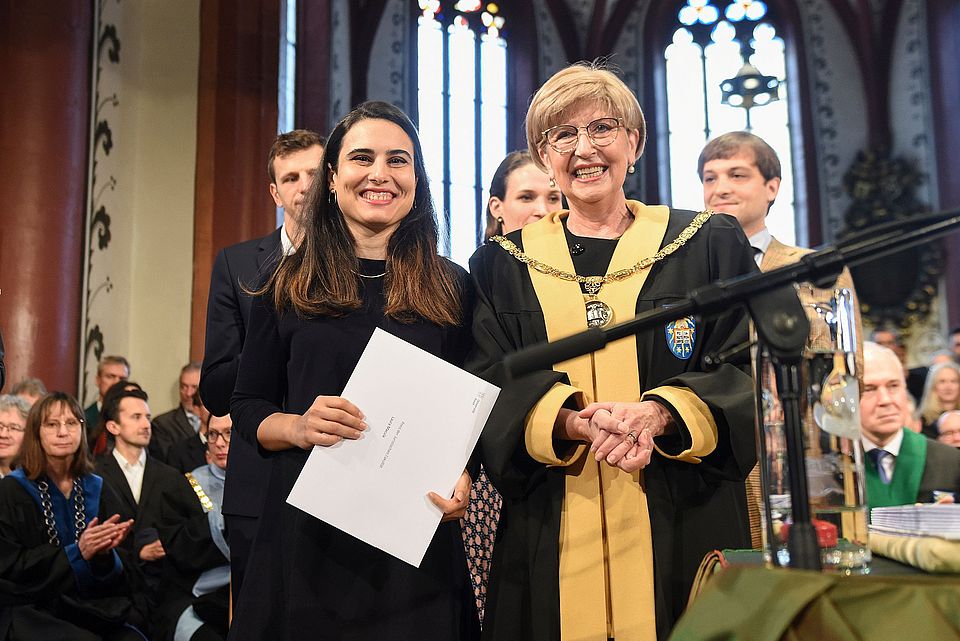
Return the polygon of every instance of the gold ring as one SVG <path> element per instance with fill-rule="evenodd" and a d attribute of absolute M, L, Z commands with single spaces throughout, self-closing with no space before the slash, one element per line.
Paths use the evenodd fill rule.
<path fill-rule="evenodd" d="M 626 436 L 625 438 L 629 440 L 633 444 L 631 445 L 636 445 L 636 444 L 638 440 L 638 436 L 636 432 L 634 431 L 630 431 Z"/>

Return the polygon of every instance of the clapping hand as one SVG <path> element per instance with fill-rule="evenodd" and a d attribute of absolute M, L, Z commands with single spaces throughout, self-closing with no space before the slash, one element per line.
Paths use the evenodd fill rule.
<path fill-rule="evenodd" d="M 610 402 L 590 404 L 579 413 L 579 417 L 589 421 L 591 435 L 596 434 L 591 444 L 591 449 L 597 461 L 606 461 L 609 465 L 617 467 L 627 472 L 632 472 L 645 468 L 650 462 L 653 451 L 653 437 L 663 434 L 672 423 L 672 418 L 668 411 L 660 404 L 652 401 L 621 403 Z"/>
<path fill-rule="evenodd" d="M 90 522 L 81 534 L 78 544 L 82 558 L 88 561 L 98 554 L 104 554 L 115 548 L 129 533 L 133 524 L 133 519 L 120 523 L 120 516 L 115 514 L 101 524 L 96 516 Z"/>

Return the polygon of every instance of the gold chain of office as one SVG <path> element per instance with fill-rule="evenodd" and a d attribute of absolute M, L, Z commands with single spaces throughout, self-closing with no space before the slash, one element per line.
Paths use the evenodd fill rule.
<path fill-rule="evenodd" d="M 621 281 L 649 268 L 681 248 L 698 232 L 714 212 L 708 210 L 700 213 L 679 233 L 677 237 L 652 256 L 644 258 L 631 267 L 615 271 L 602 276 L 583 276 L 556 268 L 529 256 L 519 249 L 514 243 L 503 236 L 495 236 L 490 239 L 497 243 L 514 258 L 541 273 L 567 281 L 576 282 L 583 285 L 588 294 L 596 295 L 605 283 Z"/>

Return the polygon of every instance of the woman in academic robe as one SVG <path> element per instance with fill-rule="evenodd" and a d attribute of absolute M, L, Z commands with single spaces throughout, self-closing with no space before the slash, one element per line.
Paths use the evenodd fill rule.
<path fill-rule="evenodd" d="M 511 232 L 542 218 L 549 213 L 562 208 L 562 195 L 555 185 L 551 186 L 545 173 L 539 170 L 528 150 L 516 150 L 506 155 L 495 171 L 490 183 L 484 239 Z M 501 498 L 482 468 L 471 489 L 470 502 L 462 523 L 465 550 L 479 615 L 482 623 L 493 546 L 500 508 Z"/>
<path fill-rule="evenodd" d="M 483 463 L 503 499 L 484 618 L 483 638 L 497 641 L 646 640 L 665 638 L 686 602 L 693 576 L 704 554 L 715 548 L 750 546 L 743 480 L 755 462 L 751 377 L 730 363 L 708 372 L 703 358 L 746 340 L 745 316 L 737 309 L 715 318 L 684 317 L 548 369 L 511 380 L 502 367 L 505 354 L 528 345 L 627 320 L 638 313 L 678 304 L 692 289 L 756 269 L 750 247 L 736 220 L 724 215 L 683 211 L 625 200 L 623 184 L 643 150 L 646 126 L 636 97 L 613 73 L 593 65 L 573 65 L 554 75 L 535 94 L 525 121 L 532 156 L 563 193 L 570 207 L 481 246 L 469 262 L 477 291 L 473 331 L 477 346 L 468 367 L 503 388 L 480 440 Z"/>
<path fill-rule="evenodd" d="M 437 255 L 437 225 L 417 131 L 405 114 L 385 102 L 367 102 L 354 109 L 333 129 L 303 212 L 304 238 L 299 250 L 284 260 L 254 301 L 231 408 L 235 432 L 272 456 L 272 471 L 259 528 L 229 634 L 230 639 L 301 639 L 308 630 L 312 638 L 346 641 L 393 639 L 457 640 L 475 638 L 478 626 L 466 570 L 459 521 L 468 502 L 471 475 L 464 471 L 450 499 L 431 494 L 431 499 L 445 514 L 419 568 L 407 564 L 287 504 L 286 499 L 313 446 L 350 448 L 367 427 L 361 410 L 340 394 L 376 327 L 457 365 L 463 361 L 470 346 L 469 324 L 472 311 L 472 291 L 465 271 Z"/>
<path fill-rule="evenodd" d="M 83 426 L 84 411 L 73 398 L 61 392 L 51 392 L 35 404 L 29 413 L 17 468 L 0 482 L 0 637 L 9 641 L 47 639 L 131 641 L 145 638 L 126 623 L 130 606 L 120 560 L 114 548 L 128 535 L 133 521 L 119 522 L 119 516 L 100 514 L 102 479 L 92 473 Z"/>

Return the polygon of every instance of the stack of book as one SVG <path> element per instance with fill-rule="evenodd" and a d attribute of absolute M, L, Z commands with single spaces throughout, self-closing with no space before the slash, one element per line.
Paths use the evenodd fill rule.
<path fill-rule="evenodd" d="M 960 540 L 960 504 L 919 504 L 901 506 L 872 508 L 870 520 L 870 530 L 878 533 L 905 536 L 918 536 L 935 537 L 951 540 Z"/>

